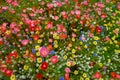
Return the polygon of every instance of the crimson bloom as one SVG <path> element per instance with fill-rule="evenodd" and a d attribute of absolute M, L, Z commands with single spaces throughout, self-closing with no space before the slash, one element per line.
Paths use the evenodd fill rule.
<path fill-rule="evenodd" d="M 43 70 L 46 70 L 48 67 L 48 63 L 46 62 L 42 62 L 41 66 L 39 67 Z"/>
<path fill-rule="evenodd" d="M 36 73 L 36 78 L 39 79 L 40 79 L 44 76 L 40 73 L 38 73 L 37 75 Z"/>
<path fill-rule="evenodd" d="M 11 76 L 13 73 L 13 71 L 9 69 L 6 69 L 5 74 L 7 76 Z"/>
<path fill-rule="evenodd" d="M 111 72 L 110 74 L 112 78 L 117 78 L 117 73 L 115 72 Z"/>

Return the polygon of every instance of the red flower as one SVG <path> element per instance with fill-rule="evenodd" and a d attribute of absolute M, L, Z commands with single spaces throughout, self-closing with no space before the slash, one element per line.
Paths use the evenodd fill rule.
<path fill-rule="evenodd" d="M 11 76 L 13 73 L 13 71 L 9 69 L 6 69 L 5 74 L 7 76 Z"/>
<path fill-rule="evenodd" d="M 101 78 L 101 76 L 100 72 L 96 72 L 93 77 L 97 79 Z"/>
<path fill-rule="evenodd" d="M 14 52 L 9 54 L 10 59 L 12 57 L 17 58 L 18 56 L 17 52 L 15 50 Z"/>
<path fill-rule="evenodd" d="M 97 26 L 96 29 L 97 34 L 98 33 L 102 32 L 102 29 L 101 28 Z"/>
<path fill-rule="evenodd" d="M 62 40 L 66 39 L 67 38 L 67 34 L 62 33 L 59 35 Z"/>
<path fill-rule="evenodd" d="M 43 78 L 42 77 L 42 75 L 43 74 L 40 73 L 36 74 L 36 78 L 39 79 Z"/>
<path fill-rule="evenodd" d="M 43 70 L 46 70 L 48 67 L 48 63 L 46 62 L 42 62 L 41 66 L 39 67 Z"/>
<path fill-rule="evenodd" d="M 111 72 L 110 74 L 112 77 L 113 78 L 117 78 L 117 73 L 115 72 Z"/>
<path fill-rule="evenodd" d="M 35 34 L 37 35 L 34 35 L 34 40 L 38 40 L 39 39 L 39 35 Z"/>

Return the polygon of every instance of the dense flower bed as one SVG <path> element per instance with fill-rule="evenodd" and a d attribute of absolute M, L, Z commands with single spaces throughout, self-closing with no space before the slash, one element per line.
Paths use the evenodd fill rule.
<path fill-rule="evenodd" d="M 120 4 L 119 0 L 82 0 L 84 1 L 78 0 L 0 0 L 0 79 L 7 80 L 38 80 L 36 79 L 45 80 L 92 80 L 96 79 L 103 80 L 120 80 Z"/>

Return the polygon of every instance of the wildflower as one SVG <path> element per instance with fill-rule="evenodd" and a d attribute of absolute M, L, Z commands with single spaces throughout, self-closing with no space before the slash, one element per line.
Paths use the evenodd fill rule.
<path fill-rule="evenodd" d="M 41 66 L 39 67 L 43 70 L 46 70 L 48 67 L 48 63 L 46 62 L 42 62 Z"/>
<path fill-rule="evenodd" d="M 50 60 L 52 64 L 54 64 L 58 62 L 58 56 L 52 56 Z"/>
<path fill-rule="evenodd" d="M 40 53 L 41 58 L 42 57 L 46 57 L 49 53 L 49 50 L 45 47 L 40 47 L 39 51 Z"/>

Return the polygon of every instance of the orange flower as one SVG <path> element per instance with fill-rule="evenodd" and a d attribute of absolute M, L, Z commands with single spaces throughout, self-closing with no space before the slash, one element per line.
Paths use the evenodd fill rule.
<path fill-rule="evenodd" d="M 62 33 L 59 35 L 60 39 L 62 39 L 63 40 L 67 38 L 67 34 Z"/>
<path fill-rule="evenodd" d="M 51 44 L 50 43 L 47 47 L 47 48 L 50 52 L 53 48 Z"/>

